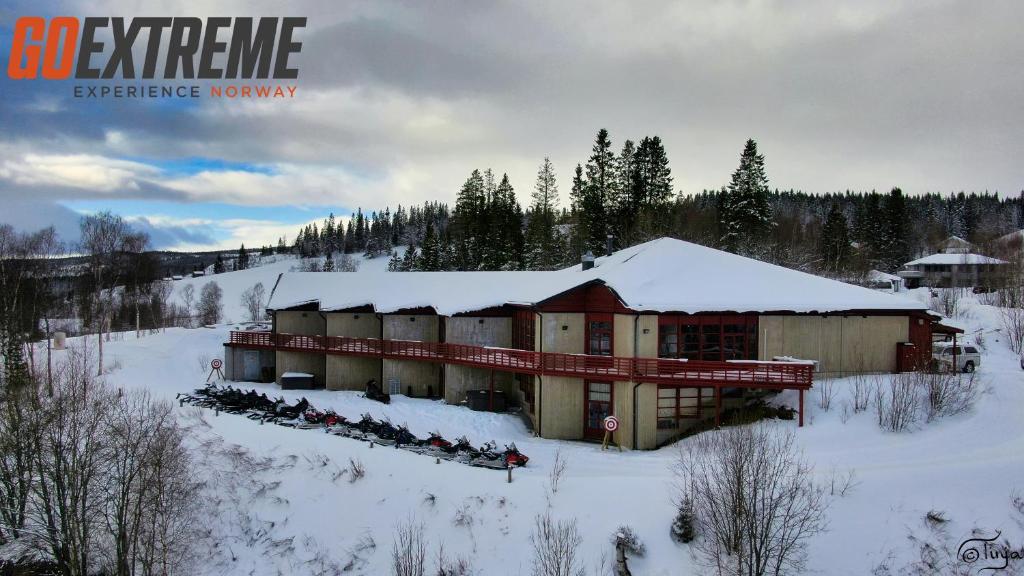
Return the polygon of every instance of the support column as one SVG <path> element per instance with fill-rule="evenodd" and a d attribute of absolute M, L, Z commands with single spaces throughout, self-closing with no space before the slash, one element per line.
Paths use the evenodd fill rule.
<path fill-rule="evenodd" d="M 716 428 L 721 426 L 722 398 L 721 386 L 715 386 L 715 424 Z"/>
<path fill-rule="evenodd" d="M 490 370 L 489 393 L 489 411 L 494 413 L 494 370 Z"/>
<path fill-rule="evenodd" d="M 804 424 L 804 390 L 801 388 L 798 392 L 799 400 L 799 415 L 798 426 L 803 428 Z"/>

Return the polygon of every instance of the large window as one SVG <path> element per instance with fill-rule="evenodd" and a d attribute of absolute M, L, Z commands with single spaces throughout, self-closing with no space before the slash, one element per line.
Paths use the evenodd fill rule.
<path fill-rule="evenodd" d="M 657 418 L 657 429 L 678 429 L 681 425 L 681 420 L 701 418 L 702 388 L 686 388 L 663 386 L 659 386 L 658 391 Z"/>
<path fill-rule="evenodd" d="M 722 316 L 664 315 L 659 318 L 659 337 L 658 352 L 660 358 L 680 358 L 711 361 L 757 359 L 757 316 L 736 315 Z"/>
<path fill-rule="evenodd" d="M 513 313 L 512 324 L 513 324 L 512 339 L 512 348 L 524 350 L 534 350 L 535 343 L 534 334 L 535 328 L 533 312 L 528 310 L 518 310 Z"/>

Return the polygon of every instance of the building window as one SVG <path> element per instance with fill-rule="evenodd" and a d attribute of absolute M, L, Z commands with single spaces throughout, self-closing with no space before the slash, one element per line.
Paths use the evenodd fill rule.
<path fill-rule="evenodd" d="M 681 427 L 681 421 L 701 418 L 702 388 L 687 388 L 664 386 L 658 386 L 657 415 L 657 429 L 677 429 Z"/>
<path fill-rule="evenodd" d="M 675 324 L 663 324 L 659 326 L 659 357 L 664 358 L 679 358 L 678 343 L 678 336 L 679 326 Z"/>
<path fill-rule="evenodd" d="M 533 311 L 523 310 L 513 312 L 512 348 L 523 350 L 534 350 L 535 344 L 535 331 L 534 316 Z"/>
<path fill-rule="evenodd" d="M 604 321 L 594 321 L 589 324 L 590 343 L 589 346 L 589 354 L 593 355 L 608 356 L 612 356 L 612 323 Z"/>
<path fill-rule="evenodd" d="M 683 358 L 689 360 L 719 361 L 753 359 L 757 359 L 757 316 L 685 316 L 665 315 L 659 318 L 659 335 L 658 354 L 660 358 Z"/>

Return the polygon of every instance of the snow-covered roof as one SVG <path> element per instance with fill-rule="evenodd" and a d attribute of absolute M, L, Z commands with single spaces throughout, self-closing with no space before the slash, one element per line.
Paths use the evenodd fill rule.
<path fill-rule="evenodd" d="M 420 307 L 433 307 L 439 314 L 449 315 L 509 304 L 535 304 L 590 282 L 602 282 L 616 292 L 626 306 L 634 310 L 652 312 L 794 312 L 819 313 L 858 310 L 925 310 L 925 306 L 919 301 L 851 285 L 678 240 L 661 238 L 596 259 L 596 266 L 584 272 L 579 265 L 553 272 L 389 272 L 367 273 L 283 273 L 272 293 L 268 308 L 281 309 L 318 301 L 321 310 L 335 310 L 371 305 L 380 313 Z"/>
<path fill-rule="evenodd" d="M 900 276 L 873 269 L 868 272 L 867 276 L 869 281 L 878 282 L 903 281 Z"/>
<path fill-rule="evenodd" d="M 970 264 L 974 265 L 983 264 L 1006 264 L 1007 262 L 1002 260 L 982 255 L 970 253 L 963 254 L 949 253 L 937 253 L 905 263 L 905 266 L 926 265 L 939 265 Z"/>

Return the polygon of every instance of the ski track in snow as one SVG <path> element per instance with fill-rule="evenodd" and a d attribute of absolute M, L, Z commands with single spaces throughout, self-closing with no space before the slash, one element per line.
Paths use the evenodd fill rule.
<path fill-rule="evenodd" d="M 442 541 L 448 554 L 470 556 L 479 574 L 530 574 L 530 534 L 535 516 L 549 509 L 555 518 L 576 518 L 584 540 L 582 555 L 591 574 L 603 553 L 612 559 L 610 536 L 619 525 L 631 525 L 648 547 L 647 557 L 629 561 L 634 574 L 699 573 L 686 548 L 671 541 L 667 530 L 674 515 L 672 466 L 678 448 L 671 446 L 649 452 L 601 452 L 596 444 L 535 439 L 517 416 L 482 413 L 439 402 L 396 396 L 390 406 L 370 401 L 353 392 L 281 391 L 275 384 L 237 384 L 294 400 L 305 396 L 315 405 L 357 420 L 363 412 L 407 426 L 420 438 L 435 430 L 450 439 L 466 434 L 473 444 L 514 442 L 531 459 L 527 467 L 514 471 L 514 483 L 506 484 L 504 472 L 474 468 L 404 451 L 380 447 L 311 430 L 294 430 L 187 406 L 177 410 L 195 430 L 196 440 L 214 438 L 243 447 L 254 457 L 269 456 L 289 465 L 257 473 L 254 483 L 281 482 L 262 496 L 243 500 L 253 522 L 275 522 L 268 532 L 277 540 L 294 537 L 290 547 L 244 536 L 243 521 L 221 519 L 222 558 L 205 564 L 208 574 L 313 574 L 313 559 L 319 550 L 354 574 L 388 574 L 394 526 L 411 518 L 424 524 L 432 558 Z M 833 470 L 855 470 L 859 484 L 847 497 L 831 499 L 828 531 L 810 542 L 809 573 L 862 575 L 892 552 L 896 569 L 916 558 L 907 534 L 924 534 L 924 514 L 933 509 L 946 512 L 949 553 L 976 527 L 1000 531 L 1015 544 L 1024 544 L 1022 528 L 1011 515 L 1010 496 L 1024 491 L 1024 375 L 1015 356 L 992 330 L 1000 326 L 995 310 L 970 298 L 958 323 L 971 332 L 985 328 L 986 351 L 978 374 L 989 388 L 970 413 L 919 426 L 915 431 L 897 434 L 879 431 L 872 408 L 841 423 L 841 405 L 849 396 L 850 379 L 839 380 L 831 412 L 818 409 L 815 389 L 807 394 L 807 427 L 781 421 L 772 424 L 793 429 L 819 480 L 827 483 Z M 199 369 L 199 356 L 220 357 L 231 325 L 213 328 L 173 329 L 139 338 L 129 332 L 104 345 L 109 382 L 117 387 L 144 388 L 166 400 L 201 386 L 210 368 Z M 258 280 L 270 290 L 277 274 L 297 262 L 293 260 L 214 277 L 223 289 L 227 316 L 240 320 L 239 294 Z M 548 475 L 557 450 L 569 462 L 557 494 L 550 493 Z M 364 463 L 367 476 L 356 482 L 333 478 L 331 472 L 346 468 L 351 457 Z M 176 281 L 176 295 L 185 282 L 200 286 L 212 278 Z M 354 552 L 369 534 L 377 547 Z M 795 393 L 783 393 L 776 401 L 795 405 Z M 322 467 L 311 463 L 322 457 L 330 462 Z M 200 415 L 209 427 L 196 424 Z"/>

